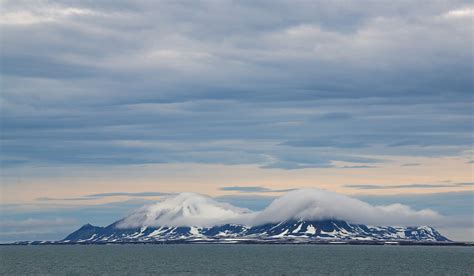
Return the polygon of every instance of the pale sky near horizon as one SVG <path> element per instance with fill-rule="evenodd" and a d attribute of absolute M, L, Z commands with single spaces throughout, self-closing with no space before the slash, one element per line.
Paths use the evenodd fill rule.
<path fill-rule="evenodd" d="M 107 225 L 139 206 L 177 192 L 198 192 L 250 209 L 261 209 L 272 199 L 290 189 L 316 187 L 355 197 L 377 205 L 403 203 L 416 210 L 429 208 L 443 215 L 466 221 L 458 225 L 440 225 L 449 238 L 474 241 L 473 147 L 474 47 L 474 6 L 471 1 L 72 1 L 4 1 L 0 3 L 0 24 L 1 42 L 0 241 L 59 238 L 86 222 Z"/>

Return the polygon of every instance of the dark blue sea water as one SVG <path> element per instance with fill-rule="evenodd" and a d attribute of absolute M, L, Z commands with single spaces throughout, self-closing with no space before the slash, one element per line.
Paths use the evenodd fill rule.
<path fill-rule="evenodd" d="M 322 245 L 153 245 L 55 245 L 33 246 L 0 246 L 0 273 L 4 275 L 44 274 L 73 275 L 138 275 L 153 274 L 176 275 L 347 275 L 474 275 L 474 247 L 404 246 Z"/>

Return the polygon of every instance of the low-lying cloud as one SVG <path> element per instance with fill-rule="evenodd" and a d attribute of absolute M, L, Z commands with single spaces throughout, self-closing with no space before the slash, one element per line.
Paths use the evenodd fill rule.
<path fill-rule="evenodd" d="M 117 226 L 122 227 L 161 226 L 208 226 L 229 223 L 256 225 L 279 222 L 287 220 L 318 220 L 333 219 L 344 220 L 351 223 L 357 223 L 373 225 L 439 225 L 446 221 L 446 218 L 431 209 L 415 210 L 406 205 L 401 204 L 381 205 L 372 205 L 363 201 L 340 194 L 319 189 L 302 189 L 291 191 L 276 199 L 262 211 L 251 211 L 247 209 L 235 207 L 229 204 L 219 202 L 209 197 L 198 194 L 184 193 L 149 206 L 142 207 L 121 221 Z"/>
<path fill-rule="evenodd" d="M 265 209 L 257 214 L 251 224 L 259 224 L 282 221 L 289 219 L 321 220 L 326 219 L 339 219 L 354 223 L 359 223 L 377 225 L 416 225 L 427 224 L 431 225 L 439 223 L 443 218 L 439 213 L 429 209 L 425 209 L 417 211 L 412 209 L 408 206 L 400 204 L 384 205 L 374 206 L 360 200 L 336 193 L 318 189 L 302 189 L 287 193 L 281 197 L 276 199 Z"/>
<path fill-rule="evenodd" d="M 112 192 L 110 193 L 104 193 L 92 194 L 79 197 L 62 198 L 58 198 L 44 197 L 37 198 L 38 201 L 74 201 L 91 200 L 95 200 L 104 198 L 109 197 L 119 197 L 123 196 L 130 197 L 148 197 L 167 196 L 172 195 L 175 193 L 153 192 L 139 192 L 135 193 L 123 192 Z"/>
<path fill-rule="evenodd" d="M 435 184 L 412 184 L 390 185 L 383 185 L 361 184 L 355 184 L 345 185 L 346 187 L 365 190 L 391 189 L 421 189 L 442 188 L 446 188 L 465 187 L 474 185 L 474 183 L 472 182 L 462 182 L 461 183 L 457 183 Z"/>
<path fill-rule="evenodd" d="M 236 191 L 242 193 L 275 193 L 288 192 L 296 189 L 273 189 L 265 187 L 259 186 L 227 186 L 225 187 L 221 187 L 220 190 L 225 191 Z"/>
<path fill-rule="evenodd" d="M 142 207 L 118 223 L 118 227 L 122 228 L 148 226 L 208 226 L 230 222 L 245 222 L 245 218 L 253 214 L 250 210 L 233 206 L 227 203 L 221 203 L 209 197 L 193 193 L 181 193 L 176 196 L 168 198 L 158 203 L 151 205 Z"/>
<path fill-rule="evenodd" d="M 2 218 L 0 221 L 0 242 L 16 241 L 21 240 L 44 240 L 55 239 L 56 233 L 66 233 L 72 231 L 78 222 L 76 219 L 66 218 L 53 218 L 43 219 L 29 218 L 21 220 L 11 220 Z"/>
<path fill-rule="evenodd" d="M 0 98 L 2 105 L 2 170 L 17 177 L 36 179 L 34 173 L 23 169 L 52 166 L 48 173 L 55 175 L 58 165 L 108 166 L 177 163 L 220 164 L 248 164 L 264 168 L 286 170 L 334 167 L 333 162 L 343 162 L 354 156 L 446 156 L 461 155 L 472 147 L 472 3 L 463 0 L 441 1 L 396 1 L 388 5 L 380 1 L 204 1 L 183 4 L 178 1 L 73 1 L 51 0 L 26 1 L 6 0 L 1 2 L 2 51 L 1 56 L 2 91 Z"/>

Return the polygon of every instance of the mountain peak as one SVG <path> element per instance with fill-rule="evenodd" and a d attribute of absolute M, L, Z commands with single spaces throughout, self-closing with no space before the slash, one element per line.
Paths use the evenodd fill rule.
<path fill-rule="evenodd" d="M 93 228 L 94 226 L 89 223 L 85 224 L 80 228 L 82 229 Z"/>

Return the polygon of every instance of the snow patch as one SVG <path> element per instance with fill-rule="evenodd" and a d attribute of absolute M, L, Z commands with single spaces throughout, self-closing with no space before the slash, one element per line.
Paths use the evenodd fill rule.
<path fill-rule="evenodd" d="M 293 229 L 292 233 L 298 233 L 301 229 L 303 224 L 301 222 L 298 227 L 294 230 Z"/>
<path fill-rule="evenodd" d="M 316 228 L 312 225 L 310 224 L 307 228 L 306 232 L 304 233 L 309 234 L 313 235 L 316 234 Z"/>
<path fill-rule="evenodd" d="M 285 230 L 285 231 L 277 235 L 271 236 L 275 238 L 280 238 L 285 236 L 288 232 L 288 229 Z"/>

